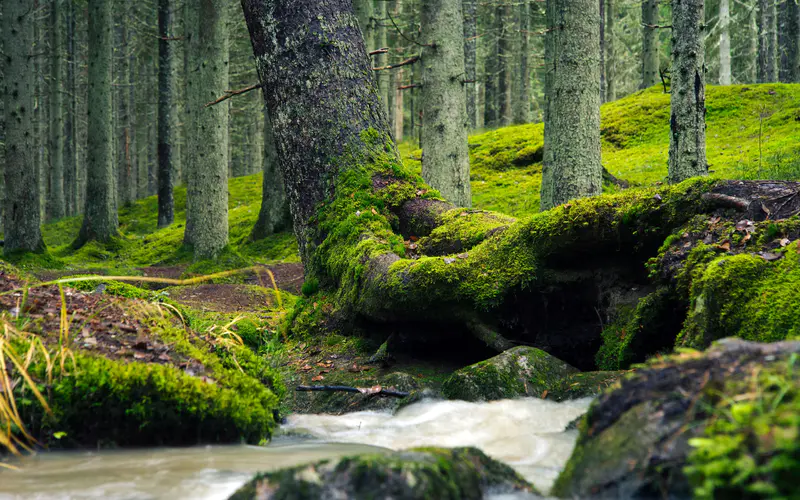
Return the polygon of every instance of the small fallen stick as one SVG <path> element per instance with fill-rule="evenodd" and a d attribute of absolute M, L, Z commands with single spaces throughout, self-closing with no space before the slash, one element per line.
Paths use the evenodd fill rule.
<path fill-rule="evenodd" d="M 402 398 L 409 396 L 409 393 L 390 389 L 385 389 L 380 386 L 374 386 L 370 388 L 360 388 L 345 386 L 296 386 L 296 392 L 343 392 L 358 393 L 370 396 L 382 396 Z"/>

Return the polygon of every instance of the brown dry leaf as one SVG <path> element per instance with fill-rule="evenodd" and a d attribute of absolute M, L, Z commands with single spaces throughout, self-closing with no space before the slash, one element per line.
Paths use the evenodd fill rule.
<path fill-rule="evenodd" d="M 410 236 L 409 237 L 410 241 L 415 242 L 419 240 L 419 237 L 417 236 L 412 236 L 414 235 Z"/>
<path fill-rule="evenodd" d="M 784 238 L 780 240 L 780 243 L 781 247 L 785 247 L 789 245 L 791 242 L 792 241 L 787 238 Z"/>
<path fill-rule="evenodd" d="M 354 373 L 358 373 L 362 371 L 360 367 L 355 363 L 350 367 L 349 366 L 348 371 Z"/>
<path fill-rule="evenodd" d="M 312 368 L 312 366 L 308 364 L 305 364 L 301 369 L 301 370 L 306 371 L 310 371 Z"/>
<path fill-rule="evenodd" d="M 727 252 L 728 251 L 730 251 L 731 247 L 730 241 L 727 240 L 720 245 L 717 247 Z"/>
<path fill-rule="evenodd" d="M 769 252 L 762 252 L 758 254 L 761 258 L 768 262 L 776 261 L 782 258 L 783 258 L 783 254 L 777 254 Z"/>
<path fill-rule="evenodd" d="M 408 246 L 409 249 L 412 250 L 416 250 L 418 248 L 418 244 L 414 243 L 410 243 Z"/>
<path fill-rule="evenodd" d="M 362 394 L 367 395 L 371 395 L 378 394 L 382 391 L 382 387 L 379 385 L 377 385 L 370 388 L 359 388 L 359 390 Z"/>
<path fill-rule="evenodd" d="M 147 358 L 147 354 L 138 352 L 135 352 L 134 354 L 134 358 L 138 360 L 143 360 Z"/>
<path fill-rule="evenodd" d="M 548 390 L 544 390 L 541 396 L 542 399 L 546 399 L 546 398 L 548 394 Z"/>
<path fill-rule="evenodd" d="M 371 211 L 373 215 L 377 215 L 378 213 L 375 208 L 371 208 Z"/>
<path fill-rule="evenodd" d="M 717 217 L 713 217 L 709 220 L 709 224 L 711 225 L 714 225 L 721 221 L 721 217 L 715 216 Z"/>
<path fill-rule="evenodd" d="M 312 377 L 311 381 L 316 382 L 324 380 L 324 377 L 321 375 L 317 375 L 319 376 Z"/>
<path fill-rule="evenodd" d="M 158 359 L 161 361 L 167 362 L 171 361 L 171 358 L 165 353 L 163 353 L 158 356 Z"/>
<path fill-rule="evenodd" d="M 93 337 L 88 337 L 83 340 L 84 345 L 92 347 L 97 345 L 98 343 L 97 339 Z"/>
<path fill-rule="evenodd" d="M 319 373 L 320 375 L 329 373 L 331 371 L 327 369 L 323 369 L 319 371 Z"/>
<path fill-rule="evenodd" d="M 742 245 L 746 244 L 751 238 L 752 237 L 751 233 L 748 232 L 744 237 L 742 240 Z"/>
<path fill-rule="evenodd" d="M 460 213 L 461 218 L 462 217 L 464 217 L 468 216 L 468 213 L 467 212 L 464 212 Z"/>
<path fill-rule="evenodd" d="M 468 257 L 468 253 L 461 253 L 463 254 L 459 254 L 456 256 L 460 259 L 467 259 Z"/>

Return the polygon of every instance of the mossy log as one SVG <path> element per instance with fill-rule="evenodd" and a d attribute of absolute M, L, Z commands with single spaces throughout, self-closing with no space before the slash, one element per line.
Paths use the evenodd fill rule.
<path fill-rule="evenodd" d="M 275 2 L 244 0 L 244 7 L 260 76 L 274 128 L 293 218 L 310 289 L 319 291 L 300 304 L 289 319 L 289 329 L 299 334 L 327 329 L 349 332 L 359 328 L 388 334 L 399 330 L 404 338 L 425 342 L 435 338 L 456 341 L 454 350 L 462 349 L 470 337 L 498 352 L 520 343 L 532 344 L 583 370 L 596 368 L 595 355 L 606 339 L 600 335 L 624 308 L 632 309 L 657 289 L 645 265 L 667 239 L 700 216 L 715 217 L 734 225 L 741 220 L 786 220 L 800 211 L 797 183 L 736 182 L 705 179 L 575 201 L 520 221 L 483 211 L 452 207 L 402 164 L 375 89 L 364 44 L 346 0 Z M 664 325 L 665 334 L 645 341 L 629 359 L 673 346 L 690 298 L 677 292 L 675 300 L 656 305 L 653 315 L 663 317 L 673 307 L 678 326 Z M 674 291 L 677 285 L 665 277 L 664 286 Z M 616 360 L 617 344 L 608 347 Z"/>

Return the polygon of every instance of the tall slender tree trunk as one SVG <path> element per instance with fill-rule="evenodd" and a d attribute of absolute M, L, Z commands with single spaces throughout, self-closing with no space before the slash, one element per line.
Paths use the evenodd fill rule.
<path fill-rule="evenodd" d="M 195 259 L 215 259 L 228 243 L 228 192 L 227 188 L 229 153 L 228 133 L 229 129 L 229 114 L 227 105 L 220 105 L 203 108 L 204 103 L 210 102 L 229 88 L 229 37 L 227 20 L 228 2 L 224 0 L 200 0 L 198 8 L 197 45 L 200 64 L 193 96 L 196 100 L 191 104 L 198 113 L 194 122 L 198 137 L 196 142 L 197 154 L 194 165 L 189 176 L 187 197 L 191 200 L 186 208 L 191 211 L 191 234 L 189 238 L 194 248 Z"/>
<path fill-rule="evenodd" d="M 158 227 L 166 227 L 173 223 L 174 217 L 173 176 L 174 172 L 173 161 L 173 144 L 177 141 L 176 121 L 177 115 L 175 103 L 176 77 L 176 58 L 174 52 L 172 39 L 173 35 L 172 6 L 170 0 L 159 0 L 158 5 L 159 40 L 159 64 L 158 141 Z"/>
<path fill-rule="evenodd" d="M 749 12 L 748 23 L 748 31 L 750 36 L 748 38 L 749 43 L 747 47 L 747 59 L 749 62 L 747 66 L 746 77 L 743 83 L 753 83 L 758 81 L 759 67 L 759 48 L 760 36 L 757 7 L 760 0 L 751 0 L 752 6 Z"/>
<path fill-rule="evenodd" d="M 779 4 L 779 40 L 778 44 L 779 52 L 779 81 L 787 83 L 795 82 L 795 69 L 797 57 L 798 45 L 798 35 L 800 31 L 798 24 L 798 4 L 793 0 L 785 0 Z"/>
<path fill-rule="evenodd" d="M 484 62 L 484 127 L 496 127 L 499 125 L 498 86 L 501 68 L 499 61 L 499 46 L 503 28 L 502 21 L 502 16 L 498 15 L 498 9 L 492 9 L 492 31 L 486 35 L 489 37 L 489 50 Z"/>
<path fill-rule="evenodd" d="M 62 75 L 62 52 L 64 48 L 64 35 L 60 0 L 51 0 L 50 48 L 51 52 L 50 99 L 50 145 L 49 149 L 50 167 L 50 192 L 48 200 L 48 216 L 53 219 L 63 218 L 65 214 L 64 173 L 64 133 Z"/>
<path fill-rule="evenodd" d="M 642 88 L 648 88 L 658 83 L 659 77 L 659 50 L 658 31 L 656 27 L 659 21 L 659 0 L 643 0 L 641 5 L 642 13 Z"/>
<path fill-rule="evenodd" d="M 265 105 L 264 114 L 264 145 L 262 203 L 258 218 L 250 237 L 255 241 L 262 239 L 272 234 L 288 229 L 291 225 L 291 218 L 284 184 L 271 121 L 268 110 Z"/>
<path fill-rule="evenodd" d="M 129 59 L 128 53 L 132 48 L 130 43 L 129 30 L 127 25 L 130 14 L 128 5 L 123 5 L 117 14 L 114 66 L 113 74 L 116 82 L 114 97 L 116 104 L 114 116 L 116 122 L 117 138 L 117 154 L 115 164 L 117 171 L 117 203 L 119 207 L 132 203 L 136 198 L 136 194 L 133 190 L 136 174 L 132 160 L 131 149 L 131 116 L 134 111 L 129 106 L 129 88 L 134 82 L 130 80 Z"/>
<path fill-rule="evenodd" d="M 477 70 L 478 22 L 478 9 L 477 0 L 463 0 L 464 22 L 464 40 L 465 62 L 466 95 L 467 116 L 469 128 L 473 130 L 477 128 L 478 99 L 477 86 Z"/>
<path fill-rule="evenodd" d="M 519 65 L 518 70 L 517 93 L 516 99 L 517 103 L 514 107 L 514 123 L 521 124 L 530 122 L 530 69 L 529 65 L 530 49 L 530 2 L 527 0 L 522 0 L 517 7 L 518 14 L 519 38 L 520 44 L 518 50 Z"/>
<path fill-rule="evenodd" d="M 33 138 L 34 132 L 33 115 L 34 93 L 34 76 L 32 51 L 34 39 L 34 12 L 32 0 L 3 0 L 2 6 L 4 61 L 3 81 L 4 107 L 6 126 L 5 133 L 6 151 L 4 171 L 5 186 L 4 235 L 4 253 L 7 255 L 22 251 L 40 252 L 45 250 L 40 227 L 41 222 L 39 173 L 36 166 Z"/>
<path fill-rule="evenodd" d="M 373 23 L 375 35 L 377 41 L 375 49 L 380 49 L 387 48 L 388 35 L 386 25 L 388 17 L 387 0 L 382 0 L 377 3 L 377 9 Z M 377 74 L 379 93 L 388 115 L 389 107 L 389 89 L 391 76 L 390 71 L 382 71 Z M 380 67 L 386 65 L 388 58 L 386 54 L 380 54 L 374 59 L 376 62 L 376 66 Z"/>
<path fill-rule="evenodd" d="M 501 125 L 506 126 L 511 124 L 513 119 L 512 104 L 512 83 L 513 39 L 513 18 L 511 14 L 511 5 L 503 5 L 498 8 L 497 14 L 500 19 L 501 33 L 498 43 L 498 58 L 499 70 L 497 95 L 498 93 L 498 117 Z"/>
<path fill-rule="evenodd" d="M 370 51 L 375 48 L 374 39 L 375 32 L 374 27 L 374 9 L 373 0 L 353 0 L 353 7 L 366 44 L 367 50 Z"/>
<path fill-rule="evenodd" d="M 552 200 L 553 196 L 552 192 L 554 175 L 552 174 L 553 160 L 551 106 L 553 91 L 553 82 L 556 69 L 556 57 L 555 42 L 557 38 L 556 31 L 559 27 L 556 14 L 557 0 L 545 0 L 545 26 L 544 51 L 544 107 L 543 111 L 544 129 L 544 148 L 542 166 L 543 170 L 540 200 Z"/>
<path fill-rule="evenodd" d="M 669 155 L 669 182 L 676 183 L 698 175 L 708 175 L 705 145 L 705 86 L 704 63 L 704 0 L 673 0 L 673 63 L 671 75 L 671 131 Z"/>
<path fill-rule="evenodd" d="M 760 83 L 777 82 L 778 70 L 777 47 L 777 20 L 775 0 L 759 0 L 759 8 L 761 13 L 759 31 L 759 45 L 758 56 L 759 64 L 758 79 Z"/>
<path fill-rule="evenodd" d="M 600 77 L 599 2 L 595 0 L 555 0 L 553 4 L 552 48 L 553 52 L 553 76 L 545 134 L 549 136 L 544 147 L 552 148 L 547 158 L 549 163 L 543 173 L 542 209 L 548 209 L 576 198 L 596 195 L 602 193 L 602 170 L 600 150 Z"/>
<path fill-rule="evenodd" d="M 250 33 L 261 83 L 269 91 L 264 94 L 273 124 L 277 148 L 301 255 L 307 274 L 314 274 L 319 267 L 311 261 L 322 226 L 312 221 L 322 203 L 335 198 L 338 182 L 325 182 L 356 175 L 372 158 L 386 158 L 387 165 L 400 165 L 399 155 L 392 142 L 388 122 L 377 95 L 363 38 L 354 27 L 350 0 L 294 0 L 289 9 L 287 1 L 241 0 Z M 296 46 L 272 41 L 299 40 Z M 317 42 L 318 37 L 331 43 L 324 46 Z M 355 103 L 358 109 L 355 113 L 347 103 Z M 339 68 L 335 75 L 331 74 L 330 67 Z M 294 82 L 306 82 L 301 87 Z"/>
<path fill-rule="evenodd" d="M 606 62 L 605 58 L 606 54 L 606 42 L 605 38 L 606 36 L 605 32 L 606 28 L 606 17 L 605 10 L 606 0 L 599 0 L 600 24 L 599 22 L 600 44 L 600 96 L 601 102 L 606 102 Z"/>
<path fill-rule="evenodd" d="M 76 69 L 77 61 L 75 21 L 74 2 L 67 2 L 66 22 L 67 30 L 66 39 L 67 61 L 67 102 L 64 132 L 64 148 L 65 168 L 64 179 L 66 206 L 66 215 L 75 215 L 78 211 L 78 201 L 77 150 L 77 133 L 76 129 L 77 105 L 77 92 Z"/>
<path fill-rule="evenodd" d="M 611 102 L 615 101 L 617 97 L 617 82 L 615 40 L 615 23 L 617 14 L 615 7 L 615 0 L 607 0 L 606 11 L 605 9 L 606 19 L 605 29 L 606 35 L 605 67 L 606 69 L 606 101 Z"/>
<path fill-rule="evenodd" d="M 424 112 L 422 173 L 425 180 L 434 188 L 440 191 L 444 198 L 458 206 L 471 207 L 470 167 L 467 135 L 466 96 L 462 80 L 465 73 L 464 68 L 463 14 L 460 0 L 426 0 L 422 5 L 421 17 L 425 48 L 422 61 L 423 65 L 422 108 Z"/>
<path fill-rule="evenodd" d="M 115 198 L 115 184 L 113 162 L 112 75 L 112 2 L 105 0 L 89 0 L 89 82 L 87 177 L 86 203 L 83 224 L 76 242 L 77 247 L 94 239 L 106 243 L 118 234 L 118 220 Z"/>
<path fill-rule="evenodd" d="M 794 18 L 794 30 L 792 33 L 792 42 L 794 49 L 791 72 L 791 82 L 800 83 L 800 6 L 796 3 L 792 3 L 791 11 Z"/>
<path fill-rule="evenodd" d="M 730 0 L 720 0 L 719 9 L 719 60 L 720 64 L 719 73 L 719 85 L 730 85 L 732 81 L 731 54 L 730 25 Z"/>
<path fill-rule="evenodd" d="M 186 146 L 186 153 L 184 157 L 184 181 L 188 187 L 196 167 L 197 157 L 197 143 L 198 139 L 196 119 L 201 110 L 201 99 L 199 95 L 199 50 L 197 33 L 199 20 L 197 7 L 190 2 L 184 2 L 184 14 L 183 18 L 185 43 L 184 64 L 184 130 Z M 184 235 L 184 244 L 191 245 L 191 238 L 193 234 L 193 211 L 191 207 L 192 199 L 187 196 L 186 203 L 186 223 Z"/>

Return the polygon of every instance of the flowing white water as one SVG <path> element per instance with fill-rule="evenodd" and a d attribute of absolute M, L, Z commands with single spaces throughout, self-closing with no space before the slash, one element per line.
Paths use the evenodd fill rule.
<path fill-rule="evenodd" d="M 461 401 L 423 401 L 409 406 L 394 415 L 377 412 L 357 412 L 340 416 L 318 415 L 296 415 L 289 417 L 285 430 L 307 434 L 328 442 L 359 443 L 398 450 L 422 446 L 454 447 L 473 446 L 482 450 L 488 455 L 510 465 L 543 492 L 548 491 L 571 454 L 577 435 L 577 431 L 564 431 L 568 424 L 587 411 L 591 398 L 559 403 L 530 398 L 483 403 L 472 403 Z"/>
<path fill-rule="evenodd" d="M 37 499 L 50 500 L 63 499 L 174 500 L 186 498 L 205 500 L 225 499 L 256 472 L 273 470 L 323 459 L 363 453 L 405 449 L 421 446 L 475 446 L 495 458 L 511 465 L 542 491 L 548 491 L 570 454 L 577 436 L 576 431 L 565 431 L 566 425 L 588 409 L 589 398 L 559 404 L 532 398 L 485 403 L 423 401 L 409 406 L 394 415 L 376 412 L 359 412 L 340 416 L 320 415 L 297 415 L 290 417 L 283 429 L 288 432 L 304 434 L 313 438 L 280 437 L 267 447 L 231 446 L 63 453 L 42 453 L 18 462 L 19 471 L 0 470 L 0 500 Z"/>

